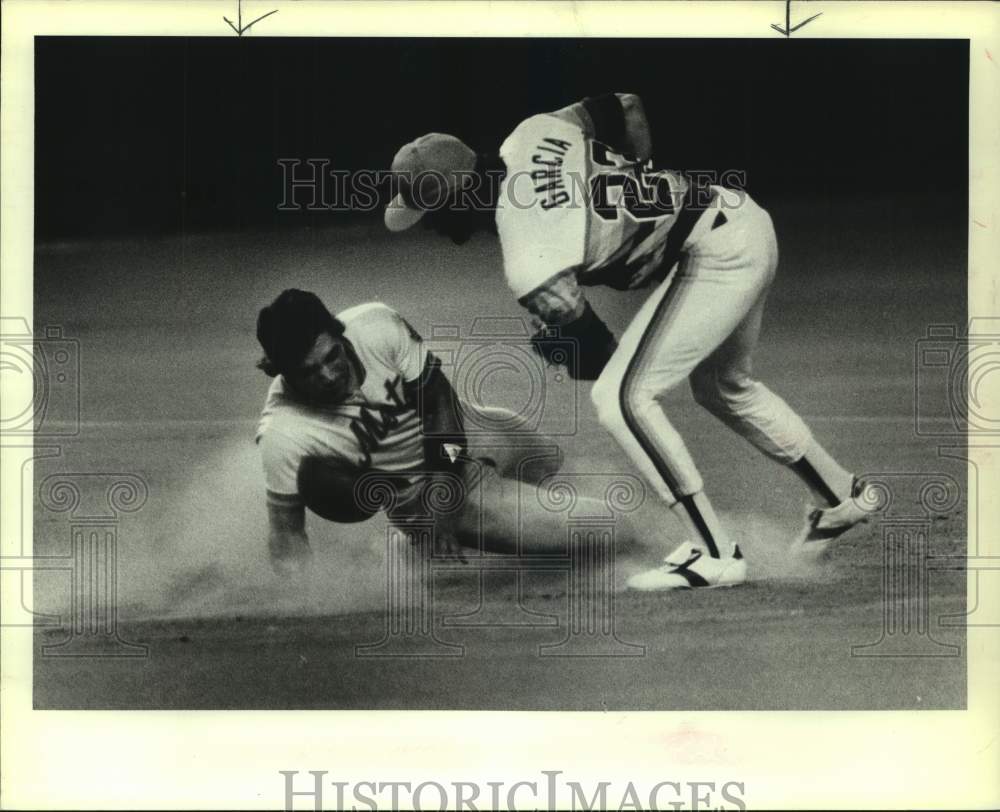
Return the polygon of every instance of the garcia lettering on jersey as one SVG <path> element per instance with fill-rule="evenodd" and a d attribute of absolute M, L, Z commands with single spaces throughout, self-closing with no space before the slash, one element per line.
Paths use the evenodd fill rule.
<path fill-rule="evenodd" d="M 564 171 L 564 157 L 573 143 L 547 135 L 536 147 L 536 151 L 532 156 L 532 164 L 543 168 L 532 169 L 529 176 L 534 183 L 534 195 L 539 196 L 538 203 L 542 209 L 547 210 L 568 203 L 571 199 Z"/>
<path fill-rule="evenodd" d="M 687 188 L 687 180 L 677 173 L 654 169 L 651 162 L 641 164 L 586 136 L 581 127 L 554 115 L 537 115 L 522 122 L 501 146 L 500 155 L 508 170 L 502 189 L 496 218 L 508 285 L 519 299 L 568 270 L 574 270 L 580 285 L 606 284 L 621 289 L 641 286 L 656 268 L 663 253 L 665 240 Z"/>
<path fill-rule="evenodd" d="M 300 505 L 296 479 L 302 460 L 311 455 L 339 459 L 350 465 L 392 472 L 413 470 L 423 465 L 423 446 L 420 420 L 413 405 L 405 401 L 402 384 L 415 380 L 422 374 L 427 354 L 419 336 L 399 314 L 381 303 L 371 303 L 348 309 L 338 316 L 365 372 L 360 390 L 342 405 L 322 407 L 303 403 L 296 398 L 280 375 L 272 382 L 261 416 L 256 438 L 261 451 L 269 502 L 285 505 Z"/>
<path fill-rule="evenodd" d="M 587 220 L 580 216 L 579 205 L 582 196 L 578 183 L 585 175 L 587 166 L 585 137 L 578 127 L 551 116 L 538 115 L 524 121 L 501 145 L 500 156 L 506 166 L 507 174 L 501 187 L 496 216 L 507 282 L 518 297 L 561 271 L 581 265 L 585 255 Z"/>

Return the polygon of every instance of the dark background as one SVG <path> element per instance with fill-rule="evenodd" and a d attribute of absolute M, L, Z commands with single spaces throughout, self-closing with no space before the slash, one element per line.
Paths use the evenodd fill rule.
<path fill-rule="evenodd" d="M 58 437 L 61 455 L 35 461 L 34 551 L 40 556 L 70 556 L 74 517 L 41 504 L 41 483 L 53 474 L 130 471 L 149 484 L 148 503 L 118 523 L 118 628 L 124 640 L 149 645 L 149 658 L 35 656 L 35 708 L 331 708 L 543 710 L 964 709 L 966 657 L 852 656 L 852 646 L 886 641 L 886 524 L 875 520 L 838 542 L 831 560 L 819 569 L 791 564 L 786 549 L 806 514 L 806 495 L 797 480 L 693 403 L 687 386 L 675 388 L 661 403 L 692 451 L 711 498 L 751 563 L 751 585 L 694 595 L 615 595 L 619 640 L 648 644 L 646 657 L 541 657 L 537 646 L 559 643 L 567 626 L 453 627 L 435 624 L 442 640 L 467 643 L 464 657 L 358 658 L 355 646 L 384 637 L 385 520 L 343 526 L 308 519 L 317 557 L 310 588 L 274 583 L 267 560 L 264 490 L 254 432 L 270 379 L 257 370 L 256 312 L 286 286 L 316 291 L 334 311 L 375 299 L 396 307 L 426 337 L 447 326 L 446 350 L 474 358 L 492 342 L 481 325 L 524 318 L 503 277 L 500 247 L 493 235 L 479 234 L 461 249 L 420 228 L 390 236 L 375 213 L 282 213 L 279 158 L 328 158 L 335 167 L 386 169 L 399 144 L 429 130 L 451 131 L 480 148 L 495 146 L 524 116 L 607 90 L 643 94 L 663 164 L 683 169 L 744 169 L 751 194 L 772 213 L 781 252 L 753 372 L 801 414 L 826 448 L 852 472 L 966 478 L 965 461 L 940 456 L 940 442 L 961 446 L 965 435 L 951 422 L 947 368 L 920 365 L 929 325 L 967 325 L 967 42 L 829 41 L 357 40 L 268 40 L 39 39 L 34 325 L 58 327 L 80 366 L 76 377 L 46 390 L 45 425 L 79 426 L 78 436 Z M 500 352 L 496 371 L 475 375 L 477 399 L 519 409 L 535 394 L 545 399 L 543 430 L 560 426 L 567 471 L 600 477 L 634 470 L 599 422 L 587 391 L 551 369 L 542 382 Z M 474 561 L 433 596 L 448 615 L 503 617 L 515 607 L 568 620 L 570 587 L 565 580 L 481 581 Z M 965 646 L 963 628 L 938 625 L 935 618 L 966 616 L 965 572 L 954 570 L 929 577 L 927 611 L 935 639 Z M 935 511 L 927 554 L 954 560 L 966 552 L 965 499 L 950 512 Z M 649 292 L 590 288 L 587 299 L 620 337 Z M 33 611 L 70 617 L 70 577 L 54 570 L 34 579 Z M 652 502 L 640 526 L 668 550 L 682 539 Z M 923 515 L 914 490 L 892 508 Z M 67 632 L 39 627 L 36 642 L 59 643 Z M 958 359 L 953 341 L 933 344 Z"/>
<path fill-rule="evenodd" d="M 495 148 L 522 118 L 604 91 L 637 92 L 644 98 L 661 164 L 680 169 L 745 169 L 750 193 L 759 199 L 927 195 L 945 216 L 963 218 L 967 178 L 968 50 L 966 41 L 803 40 L 301 39 L 43 37 L 36 40 L 36 235 L 41 239 L 127 234 L 167 234 L 209 229 L 330 223 L 349 218 L 345 213 L 278 212 L 283 188 L 278 158 L 325 158 L 336 169 L 386 169 L 399 145 L 427 131 L 453 132 L 478 149 Z"/>

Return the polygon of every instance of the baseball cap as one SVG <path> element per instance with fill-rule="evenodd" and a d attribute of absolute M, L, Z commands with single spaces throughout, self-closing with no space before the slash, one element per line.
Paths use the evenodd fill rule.
<path fill-rule="evenodd" d="M 427 210 L 441 206 L 450 194 L 458 187 L 459 179 L 456 173 L 470 173 L 476 166 L 476 153 L 455 136 L 438 133 L 428 133 L 403 146 L 395 155 L 391 168 L 401 189 L 386 208 L 384 218 L 385 224 L 389 230 L 397 232 L 410 228 L 420 220 Z"/>

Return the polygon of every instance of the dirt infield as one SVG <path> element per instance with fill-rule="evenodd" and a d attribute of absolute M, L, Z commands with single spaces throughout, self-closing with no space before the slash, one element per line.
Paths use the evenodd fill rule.
<path fill-rule="evenodd" d="M 285 286 L 314 289 L 336 309 L 376 298 L 400 309 L 426 338 L 451 325 L 468 334 L 476 317 L 522 317 L 503 287 L 497 245 L 482 237 L 461 251 L 421 233 L 392 240 L 374 225 L 333 227 L 322 222 L 286 232 L 200 235 L 177 239 L 41 245 L 35 253 L 36 328 L 54 324 L 79 343 L 81 410 L 79 436 L 57 440 L 61 454 L 35 462 L 35 554 L 67 557 L 77 513 L 53 510 L 43 491 L 57 478 L 97 473 L 133 474 L 149 492 L 140 510 L 116 514 L 118 637 L 148 649 L 139 657 L 65 657 L 49 647 L 68 637 L 69 572 L 35 573 L 35 611 L 62 614 L 62 625 L 36 627 L 35 708 L 308 708 L 609 710 L 961 708 L 965 705 L 965 635 L 955 620 L 965 613 L 966 503 L 962 440 L 927 439 L 914 428 L 915 348 L 930 324 L 965 324 L 965 226 L 947 226 L 928 212 L 925 202 L 799 204 L 771 203 L 782 254 L 755 372 L 805 417 L 816 435 L 850 467 L 917 489 L 899 497 L 892 516 L 880 515 L 847 537 L 821 566 L 788 565 L 784 550 L 804 516 L 805 493 L 798 481 L 699 410 L 686 390 L 673 393 L 665 404 L 698 461 L 711 495 L 748 556 L 752 583 L 737 589 L 663 595 L 615 594 L 614 625 L 618 643 L 584 653 L 616 656 L 566 656 L 574 596 L 565 571 L 481 574 L 480 564 L 435 574 L 431 641 L 418 657 L 358 656 L 357 647 L 377 643 L 387 632 L 384 520 L 339 529 L 309 517 L 318 558 L 311 583 L 291 590 L 271 579 L 266 560 L 263 485 L 252 432 L 268 381 L 256 370 L 255 311 Z M 626 461 L 597 425 L 586 393 L 550 379 L 543 428 L 562 430 L 567 472 L 600 477 L 629 471 Z M 883 580 L 886 539 L 926 534 L 930 555 L 959 557 L 951 569 L 933 569 L 921 584 Z M 619 334 L 642 295 L 596 291 L 594 305 Z M 919 502 L 919 486 L 935 477 L 961 485 L 958 501 L 930 511 Z M 498 405 L 517 406 L 526 385 L 512 372 L 499 372 L 486 392 Z M 648 503 L 636 519 L 646 533 L 662 533 L 665 551 L 679 539 Z M 923 425 L 949 426 L 947 412 L 920 414 Z"/>

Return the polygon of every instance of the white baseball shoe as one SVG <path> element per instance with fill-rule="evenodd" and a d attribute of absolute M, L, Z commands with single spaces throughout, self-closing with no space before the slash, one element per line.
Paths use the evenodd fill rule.
<path fill-rule="evenodd" d="M 639 591 L 662 591 L 674 589 L 703 588 L 732 586 L 745 582 L 747 573 L 747 565 L 738 547 L 734 548 L 733 556 L 725 558 L 713 558 L 702 548 L 690 542 L 685 542 L 664 559 L 664 565 L 632 576 L 626 582 L 627 588 Z"/>
<path fill-rule="evenodd" d="M 873 505 L 878 501 L 867 492 L 867 484 L 855 477 L 850 496 L 834 507 L 823 509 L 813 509 L 808 515 L 805 528 L 792 544 L 792 552 L 816 555 L 824 553 L 833 541 L 857 525 L 868 521 L 869 513 L 865 505 Z"/>

